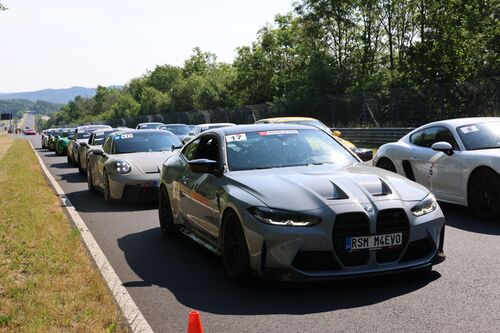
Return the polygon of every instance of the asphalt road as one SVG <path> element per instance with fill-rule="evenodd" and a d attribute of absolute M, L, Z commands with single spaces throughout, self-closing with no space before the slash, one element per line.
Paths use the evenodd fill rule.
<path fill-rule="evenodd" d="M 474 217 L 468 209 L 452 205 L 442 205 L 447 221 L 445 248 L 447 260 L 430 272 L 331 283 L 287 284 L 258 281 L 244 287 L 233 286 L 225 277 L 220 259 L 187 238 L 164 240 L 160 233 L 155 204 L 118 204 L 110 207 L 105 204 L 101 194 L 87 193 L 86 179 L 66 163 L 66 159 L 40 148 L 40 136 L 29 137 L 47 166 L 77 209 L 136 303 L 154 330 L 158 332 L 186 332 L 188 310 L 195 309 L 200 311 L 205 332 L 393 332 L 397 331 L 434 332 L 498 332 L 500 328 L 500 223 L 487 222 Z"/>

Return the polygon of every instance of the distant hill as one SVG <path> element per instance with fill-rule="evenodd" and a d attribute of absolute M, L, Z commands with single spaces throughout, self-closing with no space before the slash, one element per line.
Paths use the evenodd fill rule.
<path fill-rule="evenodd" d="M 70 87 L 72 88 L 56 89 L 46 89 L 37 91 L 29 92 L 7 93 L 0 93 L 0 100 L 4 100 L 21 99 L 29 100 L 34 102 L 39 101 L 45 101 L 53 103 L 62 104 L 67 103 L 72 100 L 77 96 L 88 97 L 94 97 L 96 90 L 95 88 L 75 87 Z"/>

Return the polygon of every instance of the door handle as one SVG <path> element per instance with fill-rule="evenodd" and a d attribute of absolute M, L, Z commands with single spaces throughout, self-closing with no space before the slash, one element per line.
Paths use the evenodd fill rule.
<path fill-rule="evenodd" d="M 190 178 L 186 176 L 182 176 L 181 181 L 185 186 L 190 180 Z"/>

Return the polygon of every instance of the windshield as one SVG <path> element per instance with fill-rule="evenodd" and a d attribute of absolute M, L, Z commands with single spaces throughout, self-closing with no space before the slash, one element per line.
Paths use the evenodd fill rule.
<path fill-rule="evenodd" d="M 77 139 L 84 139 L 89 138 L 91 133 L 89 132 L 78 132 L 77 137 Z"/>
<path fill-rule="evenodd" d="M 178 138 L 173 134 L 166 132 L 135 132 L 133 133 L 124 133 L 120 135 L 116 135 L 113 140 L 114 144 L 114 153 L 119 154 L 143 152 L 164 151 L 171 150 L 172 145 L 178 147 L 182 145 Z"/>
<path fill-rule="evenodd" d="M 159 123 L 146 123 L 144 124 L 140 124 L 138 127 L 138 129 L 155 129 L 159 127 L 159 126 L 163 124 Z"/>
<path fill-rule="evenodd" d="M 114 129 L 116 130 L 108 131 L 96 131 L 94 140 L 93 145 L 102 145 L 105 139 L 111 134 L 118 131 L 118 129 Z"/>
<path fill-rule="evenodd" d="M 353 156 L 335 140 L 325 132 L 314 129 L 301 129 L 299 130 L 275 130 L 244 133 L 226 136 L 227 153 L 229 169 L 233 171 L 282 167 L 288 167 L 306 165 L 332 164 L 340 166 L 345 166 L 357 162 L 357 159 Z"/>
<path fill-rule="evenodd" d="M 486 122 L 478 123 L 457 127 L 456 130 L 462 141 L 467 151 L 468 150 L 491 149 L 500 148 L 500 121 L 493 121 L 491 122 Z"/>
<path fill-rule="evenodd" d="M 177 135 L 188 135 L 189 131 L 190 133 L 190 129 L 188 126 L 184 125 L 168 125 L 166 126 L 162 126 L 162 130 L 163 129 L 167 130 Z"/>

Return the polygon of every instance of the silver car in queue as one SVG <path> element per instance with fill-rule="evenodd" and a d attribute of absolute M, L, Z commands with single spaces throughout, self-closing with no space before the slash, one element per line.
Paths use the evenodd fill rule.
<path fill-rule="evenodd" d="M 105 140 L 102 147 L 93 148 L 88 156 L 87 173 L 88 188 L 91 193 L 96 189 L 103 192 L 105 201 L 109 202 L 113 200 L 132 200 L 136 201 L 157 200 L 160 171 L 163 162 L 170 156 L 175 154 L 175 150 L 180 148 L 182 144 L 174 134 L 161 130 L 131 130 L 113 132 Z"/>
<path fill-rule="evenodd" d="M 86 143 L 79 146 L 82 148 L 81 157 L 78 169 L 81 174 L 86 174 L 87 170 L 88 160 L 89 155 L 93 149 L 98 148 L 102 146 L 106 138 L 113 133 L 121 130 L 117 128 L 105 128 L 107 129 L 97 130 L 91 133 Z"/>
<path fill-rule="evenodd" d="M 233 126 L 205 131 L 184 146 L 178 153 L 166 160 L 162 167 L 159 192 L 159 210 L 160 230 L 167 237 L 180 231 L 221 256 L 226 273 L 231 280 L 242 281 L 252 275 L 283 280 L 299 280 L 330 279 L 382 274 L 431 268 L 445 259 L 443 251 L 445 218 L 433 195 L 424 187 L 396 174 L 364 164 L 354 154 L 323 131 L 309 126 L 265 124 Z"/>

